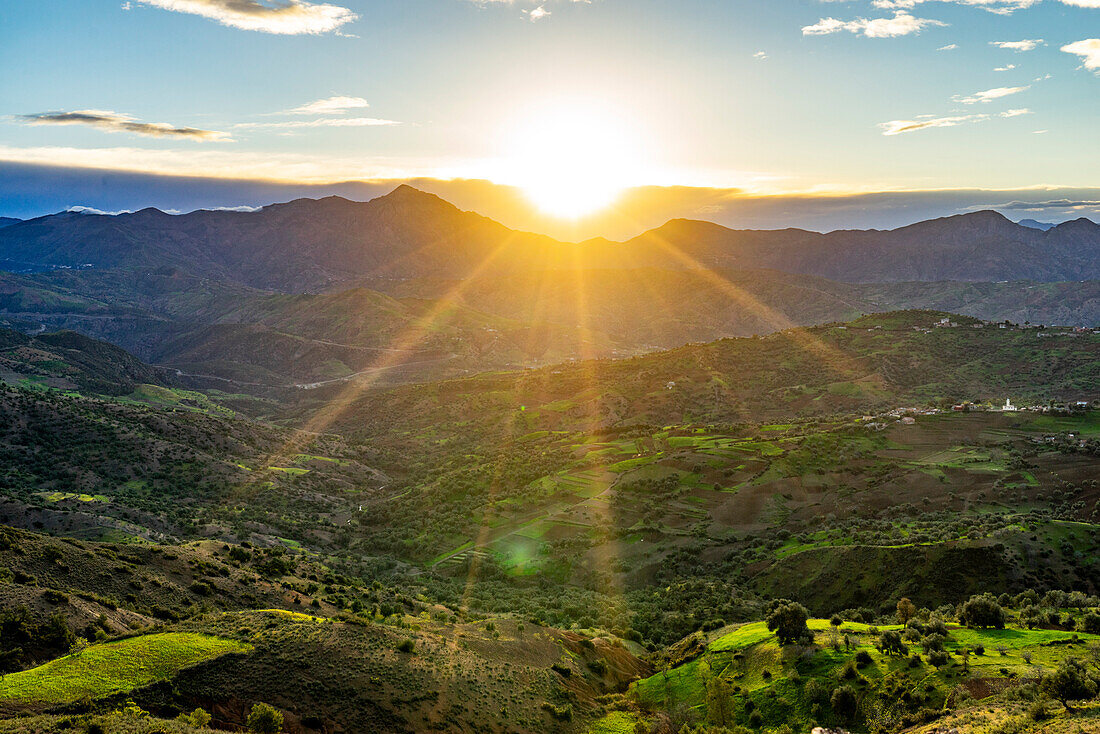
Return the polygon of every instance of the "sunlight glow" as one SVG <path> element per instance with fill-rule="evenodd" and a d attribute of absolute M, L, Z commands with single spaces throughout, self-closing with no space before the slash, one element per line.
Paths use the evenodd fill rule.
<path fill-rule="evenodd" d="M 625 188 L 637 182 L 639 148 L 629 122 L 597 107 L 574 102 L 557 102 L 542 109 L 524 121 L 518 122 L 511 133 L 506 155 L 507 177 L 522 189 L 533 203 L 547 214 L 566 219 L 575 219 L 611 205 Z"/>

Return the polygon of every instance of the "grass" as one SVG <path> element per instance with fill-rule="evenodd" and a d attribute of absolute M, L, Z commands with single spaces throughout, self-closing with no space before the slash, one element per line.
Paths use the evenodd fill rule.
<path fill-rule="evenodd" d="M 195 633 L 159 633 L 91 646 L 80 653 L 59 658 L 32 669 L 7 675 L 0 684 L 0 704 L 30 705 L 35 704 L 62 705 L 88 698 L 94 699 L 113 694 L 126 692 L 171 677 L 180 670 L 228 653 L 249 651 L 252 647 L 236 641 Z"/>
<path fill-rule="evenodd" d="M 633 683 L 630 689 L 635 699 L 645 707 L 658 710 L 670 704 L 681 704 L 705 715 L 706 683 L 716 675 L 737 687 L 739 697 L 753 700 L 769 723 L 810 724 L 810 701 L 803 700 L 802 687 L 808 679 L 816 679 L 828 689 L 836 687 L 840 672 L 859 651 L 869 654 L 872 662 L 859 668 L 860 688 L 888 698 L 898 682 L 915 691 L 919 688 L 929 705 L 940 706 L 965 676 L 993 679 L 1034 677 L 1036 667 L 1053 670 L 1065 657 L 1080 653 L 1083 645 L 1100 640 L 1100 636 L 1077 633 L 1079 644 L 1057 644 L 1069 641 L 1076 633 L 1057 630 L 1030 630 L 1018 628 L 976 630 L 952 626 L 946 648 L 950 652 L 980 644 L 986 649 L 983 655 L 971 654 L 966 673 L 959 655 L 952 655 L 948 664 L 937 669 L 925 661 L 910 669 L 907 658 L 882 654 L 875 647 L 870 625 L 845 621 L 836 636 L 839 641 L 847 635 L 852 642 L 851 649 L 832 650 L 829 621 L 815 618 L 807 622 L 820 647 L 809 659 L 790 654 L 795 648 L 781 649 L 763 622 L 748 623 L 719 633 L 708 644 L 704 653 L 691 661 Z M 796 685 L 789 679 L 796 669 L 803 682 Z M 899 625 L 878 625 L 880 631 L 901 629 Z M 910 651 L 923 654 L 919 644 L 910 644 Z"/>
<path fill-rule="evenodd" d="M 613 711 L 592 724 L 589 730 L 589 734 L 633 734 L 635 727 L 641 720 L 636 714 L 629 712 Z"/>

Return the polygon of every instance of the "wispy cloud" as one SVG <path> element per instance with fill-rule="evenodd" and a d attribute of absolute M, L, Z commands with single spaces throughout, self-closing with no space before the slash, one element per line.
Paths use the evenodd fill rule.
<path fill-rule="evenodd" d="M 994 88 L 978 92 L 968 96 L 957 95 L 954 99 L 964 104 L 987 103 L 992 101 L 998 99 L 1025 91 L 1031 87 L 1028 86 L 1021 86 L 1017 87 L 1002 87 Z"/>
<path fill-rule="evenodd" d="M 1100 38 L 1091 38 L 1075 42 L 1062 46 L 1060 50 L 1064 52 L 1076 55 L 1081 56 L 1083 60 L 1083 66 L 1088 69 L 1096 71 L 1100 74 Z"/>
<path fill-rule="evenodd" d="M 801 28 L 803 35 L 826 35 L 841 32 L 850 32 L 873 38 L 889 38 L 918 33 L 924 28 L 932 26 L 944 26 L 948 24 L 935 20 L 916 17 L 904 11 L 898 11 L 893 18 L 858 18 L 854 20 L 844 21 L 831 17 L 821 19 L 815 24 Z"/>
<path fill-rule="evenodd" d="M 234 129 L 294 129 L 332 127 L 360 127 L 391 126 L 403 124 L 398 121 L 374 118 L 355 117 L 357 118 L 320 118 L 312 120 L 297 120 L 270 122 L 239 123 L 234 125 Z"/>
<path fill-rule="evenodd" d="M 110 132 L 122 132 L 161 138 L 179 138 L 204 141 L 228 142 L 232 140 L 227 133 L 188 127 L 179 127 L 166 123 L 154 123 L 142 122 L 129 115 L 110 111 L 92 110 L 78 110 L 74 111 L 58 111 L 19 115 L 15 119 L 30 125 L 84 125 Z"/>
<path fill-rule="evenodd" d="M 541 5 L 529 11 L 526 11 L 531 21 L 538 21 L 551 15 L 550 11 L 546 10 L 545 6 Z"/>
<path fill-rule="evenodd" d="M 766 60 L 769 58 L 768 54 L 764 51 L 759 51 L 753 54 L 753 58 L 761 61 Z"/>
<path fill-rule="evenodd" d="M 289 35 L 326 33 L 336 31 L 344 25 L 357 19 L 357 15 L 349 9 L 332 4 L 307 2 L 303 0 L 136 0 L 143 4 L 171 11 L 196 15 L 214 20 L 226 26 L 247 30 Z"/>
<path fill-rule="evenodd" d="M 996 14 L 1007 15 L 1019 10 L 1038 4 L 1042 0 L 940 0 L 938 1 L 978 7 Z M 884 9 L 911 9 L 930 0 L 874 0 L 873 6 Z"/>
<path fill-rule="evenodd" d="M 1012 50 L 1018 52 L 1025 52 L 1033 50 L 1038 47 L 1045 44 L 1044 39 L 1025 39 L 1018 41 L 991 41 L 990 45 L 1003 49 Z"/>
<path fill-rule="evenodd" d="M 921 116 L 914 120 L 896 120 L 880 123 L 879 127 L 883 130 L 883 135 L 891 136 L 933 128 L 952 127 L 999 118 L 1008 118 L 1031 114 L 1029 109 L 1013 109 L 993 115 L 982 113 L 941 117 L 931 116 Z"/>
<path fill-rule="evenodd" d="M 333 96 L 328 98 L 318 100 L 287 110 L 287 114 L 309 114 L 314 115 L 343 114 L 352 110 L 368 108 L 368 102 L 363 98 L 347 96 Z"/>
<path fill-rule="evenodd" d="M 994 68 L 994 72 L 1003 72 L 1010 71 L 1018 67 L 1014 64 L 1008 64 L 1002 67 L 998 67 Z"/>
<path fill-rule="evenodd" d="M 937 48 L 937 51 L 947 51 L 954 50 L 958 49 L 958 45 L 953 43 Z"/>

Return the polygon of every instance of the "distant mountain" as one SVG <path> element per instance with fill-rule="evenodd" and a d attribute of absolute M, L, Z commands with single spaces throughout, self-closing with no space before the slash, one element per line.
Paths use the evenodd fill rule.
<path fill-rule="evenodd" d="M 1057 223 L 1042 222 L 1032 219 L 1022 219 L 1016 223 L 1022 226 L 1045 231 L 1051 229 L 1057 226 Z"/>
<path fill-rule="evenodd" d="M 994 211 L 983 211 L 922 222 L 891 231 L 843 231 L 821 234 L 801 230 L 747 231 L 732 230 L 711 223 L 677 219 L 624 244 L 626 248 L 640 252 L 674 252 L 706 267 L 755 268 L 764 267 L 854 282 L 938 281 L 943 280 L 978 281 L 1023 280 L 1048 281 L 1095 279 L 1100 277 L 1100 226 L 1084 218 L 1061 224 L 1045 232 L 1017 225 Z"/>
<path fill-rule="evenodd" d="M 0 228 L 1 228 L 18 223 L 22 220 L 16 218 L 6 217 L 0 217 Z"/>
<path fill-rule="evenodd" d="M 541 235 L 519 232 L 476 214 L 460 210 L 436 196 L 403 185 L 387 195 L 362 204 L 337 197 L 272 205 L 255 212 L 198 211 L 176 217 L 153 209 L 117 216 L 67 212 L 17 223 L 0 230 L 0 260 L 48 268 L 91 268 L 174 267 L 190 274 L 260 288 L 300 293 L 331 289 L 354 280 L 427 278 L 466 279 L 472 275 L 511 274 L 543 270 L 614 269 L 645 267 L 676 270 L 703 268 L 749 269 L 767 268 L 852 282 L 1037 280 L 1042 281 L 1100 279 L 1100 226 L 1083 218 L 1042 231 L 1014 223 L 994 211 L 986 211 L 932 220 L 889 231 L 840 231 L 824 234 L 802 230 L 734 230 L 698 220 L 675 220 L 622 244 L 595 239 L 582 243 L 563 243 Z"/>

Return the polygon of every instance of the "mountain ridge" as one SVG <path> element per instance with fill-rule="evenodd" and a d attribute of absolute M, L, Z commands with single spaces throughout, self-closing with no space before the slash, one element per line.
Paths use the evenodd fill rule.
<path fill-rule="evenodd" d="M 302 198 L 249 212 L 200 210 L 176 216 L 153 209 L 119 215 L 60 213 L 12 224 L 0 230 L 0 259 L 43 268 L 177 267 L 194 274 L 284 292 L 316 292 L 359 278 L 469 277 L 475 273 L 508 273 L 534 269 L 573 269 L 655 267 L 667 269 L 716 268 L 769 268 L 851 282 L 1038 280 L 1044 282 L 1100 278 L 1100 226 L 1084 218 L 1063 223 L 1044 232 L 1014 223 L 995 211 L 987 210 L 917 222 L 894 230 L 838 230 L 824 234 L 801 229 L 737 230 L 701 220 L 675 219 L 624 242 L 593 239 L 582 244 L 564 242 L 539 234 L 514 230 L 474 212 L 464 211 L 437 196 L 404 184 L 387 195 L 362 203 L 334 196 L 317 199 Z"/>

